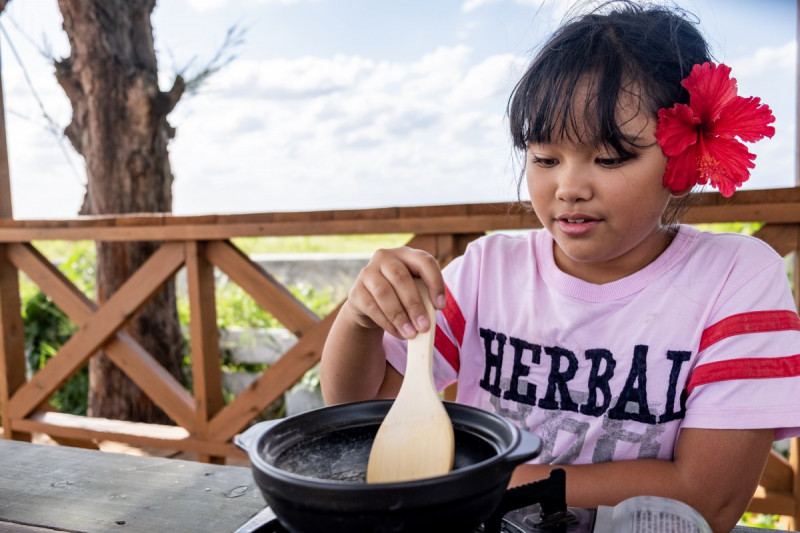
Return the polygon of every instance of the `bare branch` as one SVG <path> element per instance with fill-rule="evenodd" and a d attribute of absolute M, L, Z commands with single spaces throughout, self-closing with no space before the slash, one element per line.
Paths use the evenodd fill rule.
<path fill-rule="evenodd" d="M 210 61 L 197 73 L 191 76 L 187 76 L 186 73 L 196 58 L 192 58 L 178 73 L 178 77 L 185 79 L 185 91 L 190 94 L 195 94 L 203 83 L 233 61 L 237 56 L 231 51 L 244 43 L 244 39 L 247 29 L 243 28 L 237 24 L 232 26 L 227 30 L 225 39 L 220 47 Z"/>
<path fill-rule="evenodd" d="M 178 75 L 174 81 L 172 88 L 167 92 L 159 92 L 157 105 L 158 107 L 158 112 L 165 116 L 171 112 L 179 101 L 185 90 L 186 84 L 182 76 Z"/>

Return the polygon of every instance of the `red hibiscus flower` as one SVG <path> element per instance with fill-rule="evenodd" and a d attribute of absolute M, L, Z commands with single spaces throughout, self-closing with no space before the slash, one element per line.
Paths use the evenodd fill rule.
<path fill-rule="evenodd" d="M 769 125 L 775 120 L 769 107 L 756 97 L 745 98 L 737 95 L 736 79 L 730 77 L 730 67 L 707 62 L 694 66 L 689 76 L 681 82 L 690 94 L 690 105 L 676 104 L 671 109 L 663 108 L 658 111 L 658 123 L 655 135 L 664 155 L 668 157 L 663 185 L 674 192 L 687 190 L 696 184 L 710 184 L 728 198 L 749 177 L 749 169 L 754 168 L 754 156 L 741 141 L 752 142 L 775 135 L 775 128 Z"/>

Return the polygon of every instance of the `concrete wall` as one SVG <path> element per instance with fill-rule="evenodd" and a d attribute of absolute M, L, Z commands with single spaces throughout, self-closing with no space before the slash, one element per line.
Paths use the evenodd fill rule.
<path fill-rule="evenodd" d="M 332 288 L 334 298 L 339 300 L 345 297 L 360 271 L 369 261 L 371 254 L 318 254 L 280 254 L 254 255 L 250 257 L 283 284 L 287 286 L 306 284 L 316 288 Z"/>
<path fill-rule="evenodd" d="M 271 254 L 250 257 L 285 286 L 308 285 L 319 290 L 331 290 L 333 299 L 338 301 L 346 297 L 359 272 L 368 262 L 371 254 Z M 242 363 L 262 363 L 271 364 L 296 343 L 296 338 L 284 329 L 273 329 L 267 330 L 234 328 L 220 332 L 220 347 L 230 353 L 234 361 Z M 284 396 L 287 417 L 324 405 L 318 388 L 310 384 L 314 379 L 301 381 Z M 258 373 L 241 372 L 227 373 L 223 373 L 223 386 L 233 394 L 237 394 L 259 377 Z"/>

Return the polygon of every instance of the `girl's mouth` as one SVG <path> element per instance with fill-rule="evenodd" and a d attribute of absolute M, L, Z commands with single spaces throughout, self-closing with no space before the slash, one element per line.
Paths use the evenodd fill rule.
<path fill-rule="evenodd" d="M 584 236 L 588 234 L 600 224 L 601 220 L 584 216 L 567 216 L 556 219 L 558 226 L 562 233 L 569 236 L 578 237 Z"/>

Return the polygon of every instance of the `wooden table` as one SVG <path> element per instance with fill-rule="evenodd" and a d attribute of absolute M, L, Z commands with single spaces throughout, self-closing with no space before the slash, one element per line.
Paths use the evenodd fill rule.
<path fill-rule="evenodd" d="M 33 444 L 0 439 L 0 531 L 45 531 L 139 533 L 168 532 L 172 533 L 233 532 L 264 508 L 265 504 L 248 467 L 222 466 L 172 459 L 109 453 L 68 447 Z M 14 530 L 11 524 L 19 524 Z"/>
<path fill-rule="evenodd" d="M 0 532 L 31 533 L 157 533 L 244 532 L 246 524 L 264 514 L 265 503 L 247 467 L 223 466 L 173 459 L 136 456 L 57 446 L 34 444 L 0 439 Z M 743 527 L 735 527 L 732 533 L 760 533 L 762 529 Z"/>

